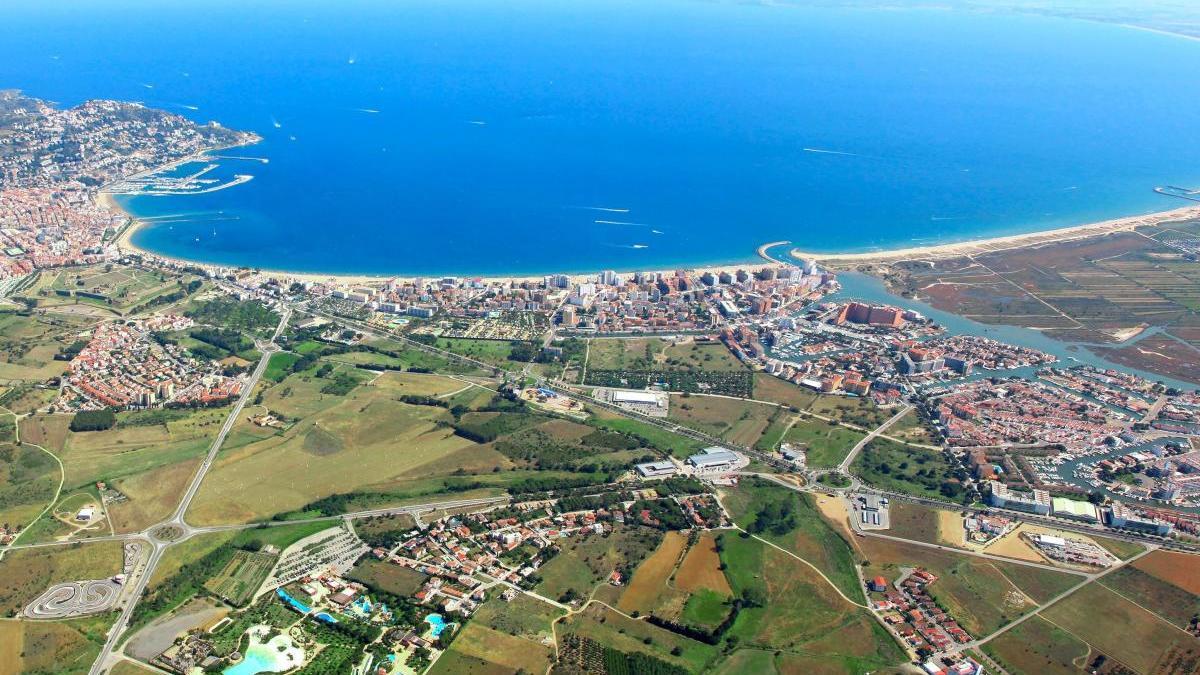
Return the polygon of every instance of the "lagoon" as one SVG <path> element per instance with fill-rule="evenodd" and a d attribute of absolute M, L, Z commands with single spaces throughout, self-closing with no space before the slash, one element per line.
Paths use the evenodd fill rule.
<path fill-rule="evenodd" d="M 846 9 L 687 0 L 546 1 L 431 0 L 268 3 L 126 0 L 103 3 L 15 0 L 1 6 L 0 84 L 69 105 L 97 97 L 131 100 L 261 134 L 264 142 L 218 155 L 269 159 L 220 159 L 215 175 L 251 174 L 251 181 L 205 195 L 120 197 L 123 207 L 156 222 L 135 234 L 135 244 L 160 253 L 200 261 L 312 272 L 436 274 L 506 274 L 659 268 L 750 260 L 761 242 L 787 239 L 806 251 L 869 250 L 1045 229 L 1186 205 L 1151 191 L 1157 185 L 1200 187 L 1200 92 L 1185 76 L 1200 65 L 1200 42 L 1112 25 L 1055 18 L 922 9 Z"/>

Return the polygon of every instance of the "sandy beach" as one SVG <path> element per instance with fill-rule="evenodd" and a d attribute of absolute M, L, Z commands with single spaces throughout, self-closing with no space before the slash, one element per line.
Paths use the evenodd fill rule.
<path fill-rule="evenodd" d="M 1097 236 L 1168 222 L 1200 218 L 1200 205 L 1049 230 L 952 243 L 857 253 L 810 253 L 794 247 L 788 254 L 796 261 L 815 260 L 827 264 L 883 263 L 905 260 L 924 260 L 973 255 Z M 548 274 L 528 275 L 407 275 L 402 271 L 386 275 L 317 273 L 259 268 L 262 273 L 282 279 L 341 285 L 367 285 L 390 280 L 407 280 L 437 276 L 456 276 L 482 279 L 490 282 L 513 283 L 540 281 Z M 133 233 L 146 224 L 121 209 L 111 194 L 101 192 L 96 195 L 97 202 L 103 207 L 129 216 L 132 222 L 123 229 L 115 242 L 122 251 L 175 264 L 193 265 L 210 270 L 231 268 L 209 262 L 166 256 L 140 248 L 132 242 Z M 748 254 L 746 263 L 686 267 L 697 272 L 733 272 L 739 269 L 751 271 L 786 263 L 767 254 L 767 249 L 790 243 L 785 240 L 762 244 L 754 253 L 762 259 L 755 261 Z M 584 282 L 594 278 L 596 272 L 566 274 L 574 282 Z M 643 270 L 649 272 L 671 273 L 678 268 Z M 636 270 L 620 270 L 629 273 Z"/>
<path fill-rule="evenodd" d="M 1185 207 L 1177 209 L 1050 230 L 944 244 L 857 253 L 812 253 L 793 248 L 789 255 L 798 260 L 814 259 L 826 263 L 867 263 L 894 262 L 902 260 L 921 260 L 965 256 L 1092 237 L 1168 222 L 1181 221 L 1200 217 L 1200 207 Z"/>
<path fill-rule="evenodd" d="M 556 271 L 535 275 L 408 275 L 399 270 L 396 274 L 376 275 L 337 274 L 256 268 L 263 274 L 290 281 L 303 281 L 335 285 L 369 285 L 395 280 L 403 281 L 446 277 L 475 278 L 490 282 L 505 283 L 540 282 L 548 275 L 557 275 Z M 136 254 L 152 259 L 179 265 L 191 265 L 209 270 L 232 269 L 232 266 L 217 265 L 209 262 L 166 256 L 139 247 L 131 240 L 137 230 L 147 224 L 120 208 L 110 193 L 96 193 L 96 201 L 101 207 L 126 215 L 132 221 L 121 232 L 115 242 L 122 252 Z M 755 261 L 750 253 L 745 264 L 732 263 L 720 265 L 688 266 L 684 268 L 701 273 L 708 271 L 715 273 L 743 270 L 752 272 L 769 267 L 778 267 L 780 263 L 768 263 L 764 261 Z M 574 283 L 593 281 L 597 272 L 602 271 L 598 269 L 594 272 L 566 274 Z M 640 270 L 649 273 L 673 273 L 677 268 Z M 624 275 L 639 270 L 617 270 Z"/>

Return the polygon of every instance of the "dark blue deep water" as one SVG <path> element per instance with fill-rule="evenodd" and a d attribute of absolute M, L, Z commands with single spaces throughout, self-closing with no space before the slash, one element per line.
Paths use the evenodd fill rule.
<path fill-rule="evenodd" d="M 224 160 L 221 174 L 253 173 L 250 183 L 201 196 L 126 198 L 124 206 L 141 216 L 180 215 L 138 232 L 135 243 L 165 254 L 212 262 L 297 270 L 356 273 L 522 273 L 647 268 L 747 260 L 760 243 L 784 238 L 809 251 L 868 250 L 1042 229 L 1186 205 L 1150 191 L 1157 185 L 1200 186 L 1200 42 L 1098 23 L 932 10 L 838 10 L 679 0 L 486 0 L 377 0 L 274 2 L 71 2 L 11 0 L 0 4 L 0 84 L 69 105 L 93 97 L 138 100 L 201 120 L 259 132 L 265 142 L 230 154 L 270 158 L 270 163 Z"/>

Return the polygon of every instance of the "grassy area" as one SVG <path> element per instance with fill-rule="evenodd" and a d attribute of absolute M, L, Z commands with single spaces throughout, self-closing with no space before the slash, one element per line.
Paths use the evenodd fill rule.
<path fill-rule="evenodd" d="M 1172 651 L 1183 650 L 1196 651 L 1194 637 L 1100 584 L 1094 583 L 1084 587 L 1064 600 L 1048 608 L 1043 614 L 1046 619 L 1138 672 L 1152 672 L 1159 661 Z"/>
<path fill-rule="evenodd" d="M 536 589 L 539 593 L 564 602 L 576 598 L 585 598 L 596 585 L 605 581 L 613 570 L 621 570 L 624 576 L 629 576 L 633 569 L 658 546 L 663 535 L 658 530 L 630 526 L 618 528 L 609 534 L 572 538 L 562 543 L 562 551 L 538 570 L 539 582 Z"/>
<path fill-rule="evenodd" d="M 352 569 L 348 577 L 376 589 L 402 597 L 410 596 L 418 590 L 428 577 L 410 568 L 386 562 L 375 560 L 367 557 Z"/>
<path fill-rule="evenodd" d="M 801 654 L 820 663 L 830 672 L 865 672 L 899 664 L 906 659 L 892 639 L 865 612 L 845 602 L 828 584 L 809 568 L 793 558 L 759 541 L 730 533 L 725 536 L 721 557 L 735 595 L 752 600 L 751 605 L 741 610 L 729 632 L 739 646 Z M 776 602 L 777 598 L 787 598 L 788 602 Z"/>
<path fill-rule="evenodd" d="M 67 369 L 67 362 L 54 358 L 73 344 L 83 339 L 83 332 L 95 323 L 95 319 L 48 315 L 36 315 L 0 310 L 0 383 L 41 382 L 64 373 Z"/>
<path fill-rule="evenodd" d="M 51 673 L 66 675 L 81 675 L 87 672 L 97 656 L 105 638 L 104 633 L 117 617 L 110 613 L 90 617 L 58 622 L 28 621 L 0 621 L 0 673 L 8 674 L 27 673 Z M 113 673 L 132 675 L 132 671 L 113 669 Z"/>
<path fill-rule="evenodd" d="M 765 432 L 773 415 L 777 412 L 777 407 L 745 400 L 711 396 L 691 395 L 671 395 L 669 419 L 680 424 L 741 445 L 753 446 Z"/>
<path fill-rule="evenodd" d="M 704 446 L 701 442 L 670 432 L 653 425 L 605 411 L 591 411 L 595 414 L 589 421 L 590 425 L 631 435 L 641 440 L 644 444 L 676 457 L 685 457 L 698 451 Z"/>
<path fill-rule="evenodd" d="M 1062 629 L 1037 616 L 1009 630 L 983 646 L 983 651 L 1008 671 L 1015 673 L 1077 674 L 1082 672 L 1080 665 L 1090 653 L 1090 647 Z"/>
<path fill-rule="evenodd" d="M 29 524 L 54 498 L 60 476 L 58 464 L 50 455 L 40 449 L 28 445 L 18 446 L 4 442 L 0 447 L 0 524 L 18 528 Z M 0 424 L 6 424 L 11 428 L 10 418 L 0 417 Z"/>
<path fill-rule="evenodd" d="M 273 382 L 278 382 L 285 378 L 292 367 L 300 358 L 297 354 L 288 352 L 279 352 L 272 355 L 263 374 L 264 378 Z"/>
<path fill-rule="evenodd" d="M 837 466 L 848 455 L 850 451 L 866 434 L 851 429 L 814 418 L 802 417 L 784 434 L 783 440 L 793 444 L 801 445 L 807 448 L 807 465 L 814 468 L 828 468 Z"/>
<path fill-rule="evenodd" d="M 856 576 L 852 551 L 846 540 L 824 520 L 811 495 L 800 493 L 758 478 L 741 480 L 737 487 L 723 491 L 722 500 L 734 522 L 738 525 L 794 553 L 822 570 L 847 597 L 862 599 L 863 593 Z M 791 515 L 782 517 L 774 515 L 786 511 Z M 732 537 L 726 536 L 724 540 L 729 541 Z"/>
<path fill-rule="evenodd" d="M 957 476 L 965 470 L 952 464 L 942 452 L 913 447 L 885 439 L 877 438 L 866 445 L 855 459 L 852 469 L 853 473 L 869 484 L 883 489 L 937 499 L 959 499 L 962 495 L 962 489 Z"/>

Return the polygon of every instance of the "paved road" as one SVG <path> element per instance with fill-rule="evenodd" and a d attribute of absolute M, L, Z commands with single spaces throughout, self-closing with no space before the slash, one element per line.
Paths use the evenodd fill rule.
<path fill-rule="evenodd" d="M 226 437 L 236 422 L 266 368 L 273 353 L 280 349 L 275 342 L 286 326 L 291 314 L 290 308 L 283 308 L 279 322 L 269 342 L 258 344 L 262 355 L 238 399 L 180 501 L 172 517 L 164 523 L 148 528 L 148 533 L 164 526 L 178 527 L 182 533 L 181 540 L 189 537 L 193 531 L 185 522 L 184 517 L 206 474 L 211 467 Z M 109 669 L 119 658 L 113 659 L 113 649 L 128 626 L 134 610 L 141 598 L 157 565 L 171 542 L 164 542 L 151 537 L 151 554 L 145 567 L 128 592 L 126 603 L 117 620 L 111 628 L 106 641 L 89 671 L 89 675 L 99 675 Z"/>

